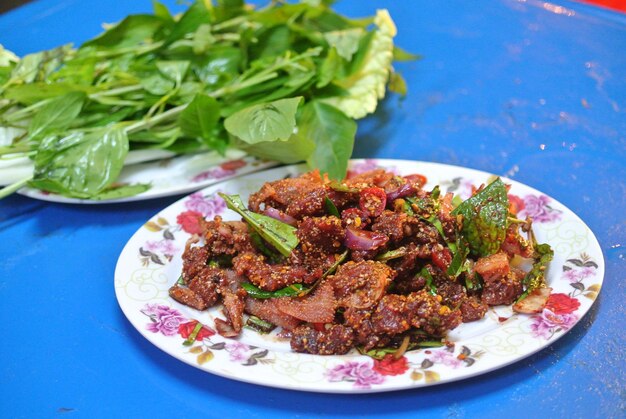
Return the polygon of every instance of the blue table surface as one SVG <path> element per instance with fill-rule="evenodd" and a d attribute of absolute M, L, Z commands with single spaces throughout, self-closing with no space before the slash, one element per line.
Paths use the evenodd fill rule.
<path fill-rule="evenodd" d="M 602 292 L 590 312 L 565 337 L 538 353 L 512 365 L 472 379 L 420 389 L 365 395 L 314 394 L 262 387 L 221 378 L 186 365 L 151 345 L 127 322 L 116 301 L 113 284 L 115 263 L 126 241 L 152 215 L 181 197 L 172 197 L 135 203 L 92 206 L 49 203 L 14 195 L 0 202 L 0 417 L 325 417 L 414 416 L 447 417 L 624 417 L 626 413 L 625 304 L 626 254 L 626 15 L 565 1 L 501 0 L 484 3 L 453 0 L 442 2 L 341 0 L 335 8 L 351 16 L 371 15 L 382 6 L 388 8 L 398 27 L 397 45 L 423 55 L 423 60 L 396 65 L 408 82 L 409 93 L 404 102 L 390 96 L 373 116 L 360 120 L 354 156 L 409 159 L 455 164 L 506 176 L 539 189 L 569 207 L 589 225 L 601 244 L 607 268 Z M 20 55 L 70 42 L 79 44 L 100 32 L 101 23 L 118 21 L 127 14 L 152 10 L 150 0 L 39 0 L 0 16 L 0 43 Z M 172 9 L 181 10 L 174 0 L 168 2 Z"/>

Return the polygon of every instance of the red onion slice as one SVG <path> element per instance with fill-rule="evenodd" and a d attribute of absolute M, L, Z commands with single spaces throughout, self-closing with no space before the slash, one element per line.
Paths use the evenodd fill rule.
<path fill-rule="evenodd" d="M 275 208 L 267 206 L 263 212 L 263 214 L 270 217 L 287 224 L 294 226 L 297 224 L 297 220 L 293 217 Z"/>
<path fill-rule="evenodd" d="M 389 238 L 385 234 L 364 230 L 359 230 L 351 228 L 347 228 L 344 242 L 345 246 L 352 250 L 374 250 L 383 246 L 388 242 Z"/>
<path fill-rule="evenodd" d="M 415 195 L 417 190 L 413 184 L 408 182 L 393 190 L 386 193 L 387 200 L 391 202 L 392 201 L 399 198 L 403 198 L 411 195 Z"/>

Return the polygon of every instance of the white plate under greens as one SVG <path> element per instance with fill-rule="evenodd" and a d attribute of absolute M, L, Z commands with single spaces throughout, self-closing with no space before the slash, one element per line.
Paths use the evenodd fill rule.
<path fill-rule="evenodd" d="M 290 352 L 288 341 L 246 330 L 236 339 L 226 339 L 214 333 L 214 318 L 222 316 L 219 307 L 202 312 L 184 306 L 169 298 L 167 289 L 178 280 L 182 268 L 181 253 L 199 215 L 211 218 L 219 214 L 225 219 L 240 219 L 226 208 L 217 191 L 241 195 L 245 199 L 265 182 L 301 173 L 306 169 L 300 165 L 276 168 L 216 184 L 182 199 L 152 217 L 132 236 L 120 255 L 115 272 L 115 290 L 119 304 L 132 325 L 149 341 L 175 358 L 208 372 L 225 377 L 266 386 L 305 391 L 337 393 L 379 392 L 420 387 L 463 379 L 495 370 L 522 359 L 546 347 L 565 334 L 589 311 L 601 288 L 604 272 L 603 256 L 597 240 L 584 222 L 562 204 L 536 190 L 512 180 L 504 179 L 511 187 L 510 193 L 521 210 L 519 217 L 532 216 L 538 242 L 548 242 L 556 253 L 548 271 L 548 284 L 554 290 L 542 314 L 526 315 L 513 313 L 510 307 L 501 306 L 490 309 L 482 321 L 461 325 L 448 335 L 454 346 L 446 348 L 423 349 L 409 352 L 398 360 L 388 357 L 381 361 L 354 353 L 342 356 L 317 356 Z M 428 176 L 427 189 L 439 184 L 443 192 L 450 191 L 464 198 L 469 196 L 472 186 L 488 182 L 492 176 L 484 172 L 441 164 L 394 160 L 360 160 L 351 162 L 351 171 L 361 171 L 376 167 L 383 167 L 401 174 L 419 173 Z M 204 325 L 196 339 L 187 339 L 199 320 Z"/>
<path fill-rule="evenodd" d="M 138 201 L 188 193 L 237 176 L 276 166 L 276 162 L 261 160 L 250 156 L 239 150 L 229 148 L 224 155 L 214 152 L 207 152 L 196 154 L 171 156 L 141 163 L 127 164 L 123 169 L 115 183 L 123 185 L 149 184 L 150 188 L 144 192 L 135 195 L 119 198 L 96 200 L 72 198 L 27 187 L 20 189 L 17 193 L 33 198 L 48 201 L 66 203 L 93 204 Z"/>

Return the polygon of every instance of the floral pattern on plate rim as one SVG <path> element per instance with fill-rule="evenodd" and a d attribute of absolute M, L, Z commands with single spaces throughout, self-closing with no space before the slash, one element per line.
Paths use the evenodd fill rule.
<path fill-rule="evenodd" d="M 335 356 L 324 369 L 323 378 L 327 384 L 350 384 L 355 391 L 367 391 L 382 387 L 389 381 L 403 378 L 414 386 L 426 385 L 448 380 L 448 371 L 480 365 L 485 352 L 462 342 L 449 347 L 413 351 L 397 359 L 388 354 L 382 359 L 375 359 L 364 356 L 343 358 Z M 199 323 L 197 319 L 187 317 L 175 308 L 164 304 L 146 303 L 139 311 L 150 320 L 144 326 L 145 331 L 172 339 L 180 338 L 184 354 L 193 357 L 192 365 L 205 366 L 220 353 L 227 354 L 219 359 L 242 366 L 271 365 L 275 363 L 280 353 L 236 340 L 222 338 L 208 325 Z M 542 313 L 527 317 L 531 320 L 529 335 L 538 341 L 547 342 L 553 340 L 569 330 L 582 317 L 580 296 L 594 300 L 601 288 L 602 277 L 598 277 L 599 263 L 583 251 L 567 259 L 557 280 L 562 283 L 568 283 L 573 291 L 553 293 Z M 143 226 L 152 234 L 159 235 L 152 240 L 146 240 L 139 248 L 138 256 L 142 265 L 166 265 L 182 250 L 176 246 L 176 237 L 186 232 L 187 237 L 198 232 L 198 221 L 200 217 L 210 218 L 223 212 L 226 208 L 214 187 L 212 192 L 195 192 L 179 202 L 184 211 L 177 210 L 176 223 L 171 223 L 161 213 Z M 536 224 L 548 225 L 560 222 L 565 213 L 556 207 L 548 196 L 541 194 L 525 194 L 521 196 L 510 195 L 511 201 L 520 216 L 533 218 Z M 474 178 L 456 177 L 449 181 L 439 182 L 447 191 L 469 196 L 475 186 Z M 390 170 L 389 165 L 379 165 L 377 160 L 364 160 L 351 165 L 351 174 L 382 166 Z M 401 173 L 398 169 L 392 168 L 397 173 Z"/>
<path fill-rule="evenodd" d="M 161 236 L 151 240 L 146 240 L 138 251 L 143 266 L 149 266 L 151 263 L 163 265 L 171 261 L 176 253 L 180 250 L 175 244 L 175 233 L 183 231 L 191 235 L 201 233 L 200 220 L 204 218 L 211 219 L 225 210 L 226 206 L 223 200 L 216 193 L 209 195 L 205 195 L 201 192 L 196 192 L 183 199 L 185 210 L 176 216 L 176 224 L 172 224 L 164 217 L 158 216 L 155 221 L 149 221 L 142 226 L 152 233 L 157 233 Z"/>

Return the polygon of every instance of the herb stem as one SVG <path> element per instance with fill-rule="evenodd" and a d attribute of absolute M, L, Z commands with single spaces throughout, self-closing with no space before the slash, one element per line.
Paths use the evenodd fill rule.
<path fill-rule="evenodd" d="M 144 87 L 139 84 L 134 84 L 136 85 L 125 86 L 96 93 L 90 94 L 87 96 L 91 99 L 96 99 L 103 96 L 113 96 L 126 93 L 135 91 L 140 90 Z"/>
<path fill-rule="evenodd" d="M 111 51 L 97 51 L 94 55 L 99 58 L 108 58 L 129 53 L 131 53 L 136 56 L 145 54 L 154 50 L 158 49 L 164 45 L 165 41 L 159 41 L 151 44 L 146 45 L 142 47 L 132 46 L 131 47 L 115 49 Z"/>
<path fill-rule="evenodd" d="M 5 197 L 10 195 L 25 186 L 33 178 L 31 175 L 30 177 L 23 179 L 12 184 L 4 187 L 5 188 L 0 189 L 0 199 L 5 198 Z"/>
<path fill-rule="evenodd" d="M 236 26 L 243 23 L 247 21 L 247 16 L 240 16 L 233 18 L 220 23 L 213 26 L 213 30 L 216 31 L 220 31 L 224 29 L 229 28 L 233 26 Z"/>
<path fill-rule="evenodd" d="M 3 117 L 3 119 L 8 122 L 14 121 L 13 122 L 32 116 L 29 113 L 45 105 L 53 99 L 45 99 L 23 108 L 17 110 Z"/>
<path fill-rule="evenodd" d="M 17 144 L 9 146 L 4 146 L 0 147 L 0 156 L 15 154 L 19 154 L 26 153 L 30 151 L 31 151 L 31 146 L 28 144 Z"/>
<path fill-rule="evenodd" d="M 136 121 L 132 124 L 125 127 L 126 134 L 128 134 L 139 131 L 149 128 L 158 123 L 175 117 L 179 115 L 187 106 L 186 104 L 184 105 L 180 105 L 163 112 L 150 118 L 138 121 Z"/>

